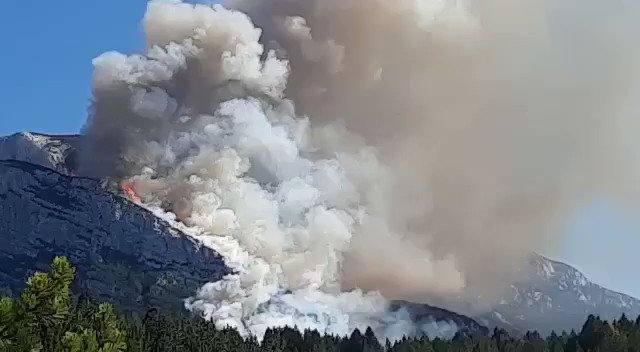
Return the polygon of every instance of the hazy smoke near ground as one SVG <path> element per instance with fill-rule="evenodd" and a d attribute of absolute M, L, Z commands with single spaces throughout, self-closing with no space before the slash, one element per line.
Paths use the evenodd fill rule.
<path fill-rule="evenodd" d="M 116 177 L 132 187 L 145 205 L 186 225 L 185 230 L 220 252 L 236 274 L 202 288 L 186 305 L 221 324 L 259 335 L 268 327 L 287 324 L 338 334 L 369 325 L 384 336 L 452 331 L 451 326 L 437 327 L 434 322 L 411 322 L 403 311 L 388 312 L 388 299 L 405 299 L 443 304 L 472 312 L 483 308 L 510 281 L 525 255 L 561 231 L 567 216 L 581 204 L 598 197 L 629 195 L 637 190 L 636 93 L 638 75 L 637 22 L 639 6 L 628 2 L 501 0 L 474 1 L 434 0 L 238 0 L 213 7 L 158 0 L 150 2 L 144 22 L 148 50 L 142 55 L 104 54 L 94 60 L 94 101 L 85 132 L 91 144 L 83 161 L 84 174 Z M 469 306 L 457 307 L 456 302 L 470 302 Z"/>

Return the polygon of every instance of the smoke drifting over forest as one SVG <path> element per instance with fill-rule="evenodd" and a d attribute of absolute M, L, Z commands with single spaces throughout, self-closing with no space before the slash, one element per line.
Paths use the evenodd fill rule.
<path fill-rule="evenodd" d="M 637 15 L 640 5 L 624 1 L 487 0 L 482 2 L 458 0 L 234 0 L 221 5 L 194 5 L 168 0 L 151 0 L 144 21 L 147 48 L 144 54 L 129 56 L 109 51 L 94 60 L 93 104 L 85 130 L 90 142 L 82 166 L 85 174 L 118 179 L 148 207 L 182 224 L 185 230 L 221 253 L 236 274 L 206 285 L 187 302 L 187 307 L 218 323 L 259 335 L 269 326 L 297 325 L 335 334 L 370 325 L 382 336 L 427 333 L 433 336 L 454 331 L 456 327 L 410 321 L 402 311 L 389 312 L 389 300 L 398 299 L 435 303 L 472 312 L 488 308 L 495 296 L 515 275 L 524 258 L 560 234 L 575 209 L 595 199 L 609 198 L 632 203 L 638 188 L 637 104 L 639 60 Z"/>

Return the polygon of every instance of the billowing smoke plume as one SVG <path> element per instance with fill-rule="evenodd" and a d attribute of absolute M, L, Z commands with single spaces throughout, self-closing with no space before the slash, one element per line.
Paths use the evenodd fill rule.
<path fill-rule="evenodd" d="M 86 130 L 91 144 L 83 164 L 85 174 L 116 177 L 126 183 L 142 201 L 221 253 L 237 273 L 202 288 L 186 305 L 223 326 L 230 325 L 259 336 L 268 326 L 294 325 L 343 334 L 356 327 L 372 326 L 384 336 L 451 331 L 451 327 L 429 322 L 412 322 L 402 310 L 389 312 L 387 299 L 407 299 L 456 306 L 455 302 L 470 302 L 464 309 L 481 309 L 512 277 L 525 255 L 560 232 L 569 214 L 580 204 L 599 197 L 627 195 L 636 191 L 638 175 L 634 92 L 638 81 L 637 17 L 640 6 L 622 1 L 489 0 L 480 2 L 459 0 L 232 0 L 224 6 L 191 5 L 170 0 L 150 1 L 144 23 L 148 49 L 144 55 L 104 54 L 94 60 L 94 102 Z"/>

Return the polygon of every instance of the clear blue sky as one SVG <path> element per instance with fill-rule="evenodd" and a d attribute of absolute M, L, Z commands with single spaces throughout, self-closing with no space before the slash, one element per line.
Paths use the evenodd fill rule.
<path fill-rule="evenodd" d="M 116 50 L 127 53 L 138 51 L 144 46 L 140 24 L 146 5 L 146 0 L 66 0 L 60 1 L 26 0 L 3 0 L 0 16 L 1 49 L 0 60 L 0 136 L 20 131 L 34 131 L 50 133 L 74 133 L 79 131 L 85 120 L 90 97 L 91 60 L 102 52 Z M 604 203 L 585 207 L 579 213 L 567 236 L 555 246 L 551 255 L 574 265 L 595 281 L 611 288 L 640 297 L 640 283 L 636 256 L 640 249 L 640 219 L 617 210 L 614 206 Z"/>
<path fill-rule="evenodd" d="M 91 60 L 104 51 L 113 50 L 133 52 L 144 46 L 139 22 L 143 15 L 146 5 L 146 0 L 66 0 L 60 1 L 26 0 L 2 0 L 2 9 L 0 13 L 0 76 L 2 80 L 0 87 L 0 135 L 26 130 L 53 133 L 77 132 L 84 122 L 90 97 L 90 84 L 92 69 Z"/>
<path fill-rule="evenodd" d="M 558 238 L 563 239 L 552 252 L 553 256 L 575 266 L 582 271 L 593 281 L 608 288 L 632 295 L 640 298 L 640 271 L 638 267 L 640 251 L 640 219 L 634 211 L 617 207 L 614 203 L 600 202 L 588 205 L 576 212 L 573 224 L 566 235 Z"/>

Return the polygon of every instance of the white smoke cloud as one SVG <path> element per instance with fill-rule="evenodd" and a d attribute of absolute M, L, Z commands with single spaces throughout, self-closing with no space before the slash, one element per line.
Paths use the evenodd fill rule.
<path fill-rule="evenodd" d="M 269 326 L 294 325 L 340 335 L 369 325 L 381 336 L 417 335 L 450 336 L 457 328 L 453 323 L 429 321 L 413 322 L 406 311 L 389 309 L 389 298 L 449 304 L 470 301 L 472 311 L 484 306 L 509 281 L 523 257 L 550 234 L 559 230 L 567 213 L 581 200 L 634 187 L 638 169 L 629 165 L 637 150 L 619 142 L 620 127 L 608 128 L 600 116 L 610 111 L 616 123 L 634 125 L 632 119 L 612 108 L 633 85 L 607 57 L 595 56 L 596 63 L 568 64 L 548 15 L 559 11 L 548 2 L 491 0 L 481 3 L 447 0 L 358 1 L 344 0 L 234 0 L 224 6 L 189 5 L 178 0 L 150 0 L 144 22 L 148 51 L 143 55 L 104 54 L 94 60 L 93 105 L 86 129 L 90 144 L 81 166 L 86 175 L 115 177 L 131 184 L 145 205 L 220 253 L 235 273 L 203 287 L 185 305 L 221 326 L 229 325 L 260 337 Z M 626 57 L 618 60 L 637 72 L 637 49 L 627 43 L 627 27 L 620 26 L 619 32 L 604 34 L 595 42 L 609 44 L 612 37 Z M 600 162 L 617 174 L 603 176 Z M 588 53 L 585 42 L 574 46 Z"/>
<path fill-rule="evenodd" d="M 94 110 L 86 132 L 92 137 L 95 159 L 85 161 L 85 169 L 123 178 L 134 188 L 144 204 L 220 253 L 235 273 L 205 286 L 185 304 L 222 327 L 231 325 L 242 333 L 262 336 L 268 327 L 286 325 L 310 328 L 333 334 L 346 334 L 356 328 L 374 327 L 381 335 L 398 337 L 405 333 L 437 335 L 439 328 L 436 323 L 417 325 L 405 314 L 390 311 L 388 301 L 375 291 L 342 290 L 343 257 L 353 246 L 354 233 L 365 231 L 383 232 L 391 243 L 403 243 L 400 234 L 393 233 L 385 218 L 386 207 L 379 207 L 389 189 L 389 172 L 379 161 L 374 150 L 339 126 L 328 126 L 314 130 L 307 118 L 297 116 L 292 102 L 283 98 L 288 72 L 288 61 L 276 58 L 275 51 L 265 52 L 260 41 L 260 30 L 254 27 L 246 15 L 218 6 L 187 5 L 178 1 L 151 1 L 144 19 L 149 48 L 145 56 L 126 56 L 116 53 L 107 53 L 94 60 Z M 455 269 L 455 259 L 437 260 L 424 248 L 403 254 L 397 246 L 399 255 L 416 257 L 416 263 L 433 276 L 444 275 L 452 278 L 438 289 L 455 291 L 463 286 L 462 275 Z M 334 43 L 316 44 L 305 30 L 303 19 L 288 24 L 299 29 L 309 44 L 307 50 L 321 56 L 325 49 L 340 51 Z M 454 328 L 444 322 L 444 334 Z M 118 149 L 100 150 L 104 144 Z"/>

